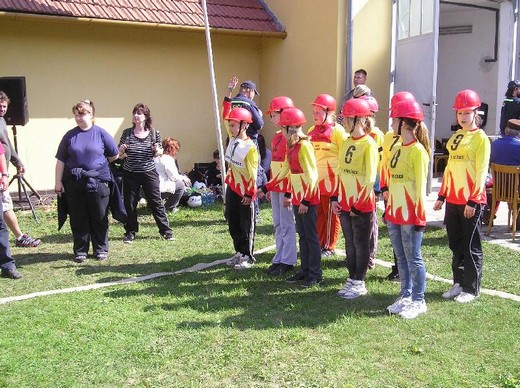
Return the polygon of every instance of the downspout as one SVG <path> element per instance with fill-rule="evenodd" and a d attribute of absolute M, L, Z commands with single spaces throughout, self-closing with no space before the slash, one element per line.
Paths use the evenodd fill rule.
<path fill-rule="evenodd" d="M 346 23 L 347 23 L 346 30 L 346 73 L 345 86 L 344 97 L 352 88 L 352 68 L 353 38 L 352 40 L 353 32 L 353 15 L 352 10 L 353 4 L 353 0 L 348 0 L 347 18 Z"/>

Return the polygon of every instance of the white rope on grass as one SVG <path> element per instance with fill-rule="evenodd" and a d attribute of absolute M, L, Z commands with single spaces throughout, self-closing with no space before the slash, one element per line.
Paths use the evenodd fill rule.
<path fill-rule="evenodd" d="M 85 291 L 99 289 L 112 286 L 142 282 L 161 277 L 200 271 L 226 263 L 229 259 L 221 259 L 208 263 L 198 263 L 191 267 L 186 268 L 173 272 L 163 272 L 135 277 L 109 282 L 92 284 L 83 286 L 72 287 L 68 288 L 36 292 L 28 294 L 10 297 L 0 298 L 0 305 L 34 298 L 38 297 L 70 293 L 80 291 Z M 260 254 L 275 249 L 275 245 L 271 245 L 255 252 L 255 254 Z"/>
<path fill-rule="evenodd" d="M 141 276 L 115 281 L 61 289 L 44 291 L 17 296 L 2 298 L 0 300 L 0 305 L 18 301 L 21 301 L 38 297 L 70 293 L 80 291 L 85 291 L 104 288 L 119 285 L 137 283 L 161 277 L 200 271 L 226 263 L 229 259 L 221 259 L 208 263 L 202 262 L 190 267 L 173 272 L 164 272 Z M 481 293 L 515 301 L 520 303 L 520 296 L 501 291 L 486 289 L 481 289 Z M 429 279 L 449 284 L 452 284 L 452 281 L 438 276 L 426 273 L 426 277 Z M 271 245 L 253 253 L 260 254 L 275 249 L 275 245 Z M 376 263 L 385 267 L 391 267 L 393 263 L 376 259 Z M 336 252 L 344 256 L 346 251 L 337 249 Z"/>

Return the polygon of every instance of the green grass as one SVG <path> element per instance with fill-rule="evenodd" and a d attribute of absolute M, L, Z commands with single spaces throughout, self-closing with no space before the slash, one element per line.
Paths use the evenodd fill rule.
<path fill-rule="evenodd" d="M 369 295 L 354 301 L 343 300 L 335 294 L 346 280 L 346 269 L 340 266 L 340 256 L 323 260 L 325 283 L 321 288 L 303 289 L 263 274 L 273 254 L 268 252 L 257 256 L 258 264 L 251 270 L 237 272 L 225 266 L 218 266 L 201 272 L 167 276 L 140 283 L 121 285 L 96 290 L 49 296 L 0 305 L 0 386 L 32 387 L 135 386 L 267 386 L 271 387 L 420 386 L 450 387 L 461 386 L 513 387 L 520 385 L 520 303 L 486 295 L 467 305 L 442 300 L 440 294 L 449 287 L 444 283 L 427 281 L 428 313 L 410 321 L 384 314 L 384 309 L 396 296 L 399 285 L 383 280 L 389 269 L 379 266 L 369 272 L 367 283 Z M 110 281 L 159 272 L 175 271 L 203 261 L 208 262 L 226 257 L 234 252 L 220 206 L 216 206 L 183 210 L 170 217 L 177 241 L 167 242 L 161 239 L 150 215 L 143 215 L 138 239 L 130 246 L 121 243 L 123 228 L 117 224 L 111 225 L 110 258 L 105 264 L 90 260 L 80 266 L 72 262 L 70 231 L 57 232 L 55 211 L 39 211 L 40 225 L 33 223 L 30 213 L 18 213 L 23 228 L 35 236 L 42 236 L 43 244 L 35 249 L 12 248 L 24 278 L 18 282 L 0 278 L 0 298 L 42 291 Z M 485 244 L 484 287 L 520 295 L 520 254 L 495 245 Z M 451 278 L 450 255 L 444 230 L 429 228 L 425 235 L 423 252 L 429 273 Z M 273 243 L 270 209 L 263 205 L 255 243 L 257 250 Z M 391 250 L 385 227 L 381 225 L 379 259 L 391 261 Z"/>

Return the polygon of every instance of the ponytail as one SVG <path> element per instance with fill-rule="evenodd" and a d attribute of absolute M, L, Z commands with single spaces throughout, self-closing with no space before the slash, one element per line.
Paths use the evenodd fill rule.
<path fill-rule="evenodd" d="M 370 134 L 375 126 L 375 120 L 370 117 L 346 117 L 344 121 L 344 126 L 346 133 L 350 133 L 354 130 L 357 125 L 361 126 L 367 134 Z"/>
<path fill-rule="evenodd" d="M 287 147 L 290 148 L 294 147 L 294 146 L 302 140 L 310 139 L 309 138 L 309 137 L 303 133 L 302 128 L 298 126 L 296 130 L 289 130 L 290 127 L 286 126 L 285 128 L 287 135 Z"/>
<path fill-rule="evenodd" d="M 417 121 L 413 119 L 409 118 L 400 118 L 401 122 L 405 124 L 409 129 L 413 131 L 415 138 L 422 144 L 425 149 L 427 153 L 429 158 L 431 157 L 431 152 L 428 134 L 428 129 L 423 121 Z"/>
<path fill-rule="evenodd" d="M 415 135 L 418 141 L 423 145 L 425 149 L 428 154 L 428 157 L 431 158 L 431 152 L 429 138 L 428 133 L 428 129 L 423 121 L 422 121 L 420 122 L 419 122 L 415 130 Z"/>

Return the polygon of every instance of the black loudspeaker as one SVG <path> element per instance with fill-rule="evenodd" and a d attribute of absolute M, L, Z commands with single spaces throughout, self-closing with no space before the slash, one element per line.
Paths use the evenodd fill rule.
<path fill-rule="evenodd" d="M 0 77 L 0 91 L 3 91 L 8 97 L 10 101 L 6 114 L 4 118 L 8 125 L 25 125 L 29 119 L 25 77 Z"/>

